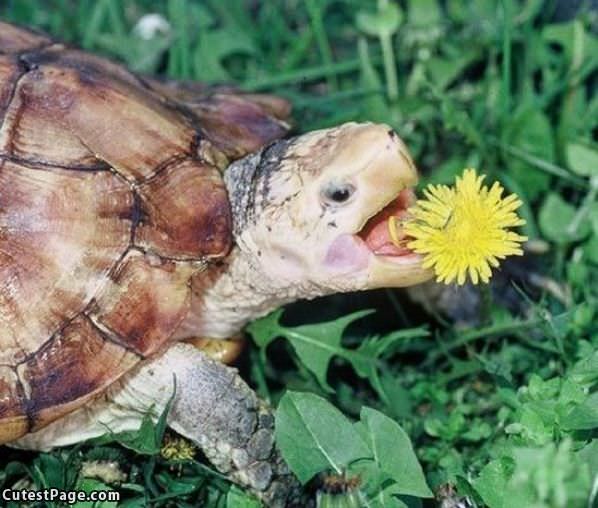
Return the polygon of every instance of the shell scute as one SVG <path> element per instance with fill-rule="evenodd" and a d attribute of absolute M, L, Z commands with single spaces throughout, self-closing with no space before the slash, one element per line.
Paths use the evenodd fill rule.
<path fill-rule="evenodd" d="M 190 301 L 190 290 L 188 282 L 198 267 L 190 263 L 161 260 L 133 249 L 125 257 L 116 271 L 111 274 L 110 280 L 95 298 L 89 312 L 90 317 L 97 327 L 127 348 L 144 357 L 155 353 L 168 343 L 173 332 L 182 321 L 187 313 Z"/>
<path fill-rule="evenodd" d="M 0 54 L 0 126 L 2 125 L 6 111 L 13 96 L 15 87 L 18 79 L 24 72 L 15 57 Z"/>
<path fill-rule="evenodd" d="M 29 168 L 9 161 L 0 161 L 0 328 L 3 332 L 0 350 L 0 364 L 13 365 L 39 348 L 64 322 L 82 309 L 99 288 L 130 242 L 131 221 L 125 217 L 131 214 L 134 200 L 130 188 L 119 178 L 109 172 L 77 172 L 61 170 L 47 171 Z"/>
<path fill-rule="evenodd" d="M 202 257 L 220 257 L 228 252 L 231 242 L 230 234 L 232 219 L 225 186 L 218 171 L 213 167 L 192 159 L 185 159 L 170 166 L 138 188 L 142 219 L 135 231 L 135 244 L 164 257 L 195 259 Z"/>
<path fill-rule="evenodd" d="M 231 245 L 231 215 L 225 187 L 218 171 L 202 159 L 206 146 L 236 158 L 285 133 L 289 126 L 274 117 L 258 96 L 254 100 L 210 95 L 185 105 L 110 61 L 63 46 L 46 37 L 0 22 L 0 331 L 0 444 L 47 425 L 102 392 L 141 360 L 165 348 L 189 309 L 191 277 L 204 267 L 204 259 L 225 256 Z"/>
<path fill-rule="evenodd" d="M 36 430 L 38 420 L 44 424 L 52 419 L 51 414 L 61 414 L 57 409 L 61 406 L 63 411 L 68 404 L 80 404 L 83 398 L 88 398 L 110 385 L 139 360 L 135 355 L 107 339 L 102 334 L 85 315 L 79 315 L 65 325 L 38 353 L 19 365 L 16 369 L 26 397 L 25 407 L 32 422 L 32 430 Z"/>
<path fill-rule="evenodd" d="M 14 94 L 15 98 L 7 110 L 0 134 L 0 154 L 62 167 L 95 167 L 101 162 L 113 168 L 130 181 L 140 181 L 150 177 L 170 162 L 185 155 L 192 156 L 198 133 L 185 117 L 163 104 L 155 94 L 142 88 L 134 78 L 123 70 L 109 73 L 88 60 L 83 53 L 67 50 L 56 53 L 53 49 L 43 51 L 41 55 L 51 54 L 52 58 L 29 59 L 29 69 L 18 81 Z"/>

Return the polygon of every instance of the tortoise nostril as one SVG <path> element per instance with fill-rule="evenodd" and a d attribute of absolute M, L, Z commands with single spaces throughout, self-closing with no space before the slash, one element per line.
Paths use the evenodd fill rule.
<path fill-rule="evenodd" d="M 388 136 L 392 139 L 391 140 L 395 141 L 398 137 L 397 133 L 392 129 L 389 129 L 387 132 Z"/>

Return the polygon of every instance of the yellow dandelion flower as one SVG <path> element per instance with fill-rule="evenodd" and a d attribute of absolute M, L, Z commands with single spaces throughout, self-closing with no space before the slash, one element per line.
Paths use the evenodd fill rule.
<path fill-rule="evenodd" d="M 497 181 L 489 188 L 483 185 L 484 175 L 478 176 L 475 169 L 466 169 L 461 177 L 457 177 L 455 186 L 429 185 L 424 191 L 425 199 L 420 200 L 409 210 L 410 217 L 404 226 L 405 233 L 413 239 L 406 245 L 415 252 L 424 256 L 423 268 L 434 268 L 438 282 L 464 284 L 468 276 L 475 285 L 480 281 L 487 283 L 492 275 L 491 268 L 499 267 L 499 261 L 510 255 L 523 255 L 520 244 L 528 239 L 507 229 L 525 224 L 515 211 L 523 202 L 514 194 L 502 197 L 504 189 Z"/>

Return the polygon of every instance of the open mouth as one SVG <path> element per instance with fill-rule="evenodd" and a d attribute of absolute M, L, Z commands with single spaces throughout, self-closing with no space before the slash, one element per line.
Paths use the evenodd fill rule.
<path fill-rule="evenodd" d="M 410 187 L 401 191 L 396 198 L 386 205 L 377 213 L 369 219 L 363 227 L 356 235 L 359 240 L 365 244 L 370 252 L 377 256 L 393 259 L 397 261 L 408 256 L 417 256 L 414 252 L 407 247 L 407 243 L 412 239 L 406 235 L 401 226 L 401 222 L 405 217 L 407 213 L 407 209 L 414 203 L 416 198 L 414 192 Z M 396 234 L 391 237 L 391 227 Z M 393 222 L 389 225 L 389 221 Z"/>

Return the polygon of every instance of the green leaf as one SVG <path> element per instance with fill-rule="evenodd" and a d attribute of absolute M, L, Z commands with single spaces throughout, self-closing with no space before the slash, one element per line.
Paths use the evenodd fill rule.
<path fill-rule="evenodd" d="M 408 13 L 409 23 L 416 26 L 429 28 L 430 26 L 439 22 L 442 15 L 438 1 L 439 0 L 411 0 L 408 5 Z"/>
<path fill-rule="evenodd" d="M 593 439 L 590 443 L 576 453 L 576 455 L 579 459 L 582 464 L 588 464 L 590 472 L 591 477 L 595 479 L 598 474 L 598 439 Z"/>
<path fill-rule="evenodd" d="M 564 244 L 580 240 L 585 237 L 589 230 L 589 224 L 585 222 L 573 228 L 573 220 L 576 214 L 576 209 L 568 203 L 557 193 L 549 193 L 541 206 L 539 214 L 539 224 L 542 234 L 548 239 L 558 244 Z"/>
<path fill-rule="evenodd" d="M 167 418 L 175 398 L 176 394 L 176 381 L 173 385 L 173 392 L 163 411 L 158 418 L 155 425 L 153 419 L 153 409 L 151 409 L 144 415 L 139 429 L 134 431 L 127 431 L 116 433 L 109 432 L 104 436 L 94 439 L 93 442 L 97 444 L 105 444 L 116 441 L 124 447 L 143 455 L 157 455 L 160 451 L 164 433 L 167 426 Z"/>
<path fill-rule="evenodd" d="M 366 11 L 358 11 L 356 18 L 356 24 L 359 30 L 370 36 L 388 36 L 394 34 L 398 29 L 402 21 L 403 16 L 401 11 L 397 5 L 393 3 L 389 3 L 385 6 L 374 13 Z"/>
<path fill-rule="evenodd" d="M 160 443 L 155 440 L 155 427 L 151 415 L 145 414 L 139 429 L 135 431 L 127 431 L 112 435 L 113 437 L 120 445 L 137 453 L 145 455 L 155 455 L 159 453 L 160 449 Z"/>
<path fill-rule="evenodd" d="M 331 469 L 338 474 L 342 473 L 348 465 L 357 460 L 371 456 L 368 447 L 348 419 L 337 409 L 324 399 L 313 394 L 287 391 L 281 400 L 276 413 L 275 433 L 276 441 L 286 462 L 301 482 L 305 483 L 316 474 Z"/>
<path fill-rule="evenodd" d="M 502 508 L 507 506 L 505 497 L 506 487 L 513 472 L 514 466 L 513 460 L 509 458 L 501 458 L 489 462 L 480 472 L 478 476 L 472 483 L 474 488 L 489 508 Z"/>
<path fill-rule="evenodd" d="M 315 374 L 322 386 L 327 387 L 326 374 L 331 358 L 336 354 L 346 357 L 346 350 L 341 345 L 341 341 L 344 330 L 353 322 L 374 312 L 370 310 L 356 312 L 329 322 L 320 323 L 316 325 L 306 325 L 293 328 L 287 335 L 297 354 L 303 363 Z"/>
<path fill-rule="evenodd" d="M 598 391 L 592 394 L 582 403 L 573 408 L 563 419 L 561 423 L 564 428 L 570 430 L 588 430 L 598 428 Z"/>
<path fill-rule="evenodd" d="M 598 39 L 590 32 L 583 30 L 583 24 L 580 19 L 576 19 L 569 22 L 547 25 L 542 31 L 542 35 L 545 40 L 554 43 L 559 44 L 563 49 L 567 59 L 574 60 L 575 46 L 576 42 L 583 49 L 583 53 L 587 56 L 591 55 L 595 55 L 598 50 Z M 579 33 L 576 41 L 576 31 Z M 592 60 L 587 58 L 588 62 Z"/>
<path fill-rule="evenodd" d="M 379 396 L 385 403 L 392 416 L 397 419 L 408 418 L 413 414 L 413 399 L 410 390 L 403 386 L 402 379 L 392 374 L 387 371 L 383 371 L 380 377 L 379 384 L 375 387 Z"/>
<path fill-rule="evenodd" d="M 68 487 L 65 483 L 66 477 L 65 465 L 63 460 L 59 457 L 50 453 L 41 453 L 35 460 L 33 464 L 33 476 L 37 485 L 44 488 L 53 488 L 64 489 Z"/>
<path fill-rule="evenodd" d="M 270 343 L 278 337 L 284 336 L 284 332 L 282 327 L 279 322 L 284 311 L 281 307 L 268 315 L 249 324 L 246 329 L 252 336 L 256 344 L 262 349 L 266 348 Z"/>
<path fill-rule="evenodd" d="M 569 376 L 575 381 L 581 384 L 590 384 L 598 381 L 598 350 L 595 350 L 592 354 L 582 359 L 575 364 L 569 372 Z"/>
<path fill-rule="evenodd" d="M 505 127 L 503 141 L 529 154 L 548 162 L 554 162 L 555 152 L 553 130 L 549 119 L 541 110 L 528 107 L 523 107 L 512 116 L 512 118 Z M 516 180 L 525 188 L 528 198 L 532 200 L 549 188 L 550 176 L 520 159 L 507 155 L 508 169 Z"/>
<path fill-rule="evenodd" d="M 598 264 L 598 236 L 595 234 L 593 234 L 584 245 L 584 254 L 586 258 L 594 264 Z"/>
<path fill-rule="evenodd" d="M 261 508 L 262 505 L 261 502 L 253 497 L 251 497 L 246 494 L 239 488 L 233 485 L 228 492 L 226 499 L 226 508 Z"/>
<path fill-rule="evenodd" d="M 426 62 L 425 66 L 432 83 L 442 91 L 446 88 L 475 60 L 479 57 L 479 50 L 476 48 L 464 48 L 458 59 L 441 57 L 442 56 L 433 56 Z"/>
<path fill-rule="evenodd" d="M 84 478 L 78 483 L 77 489 L 89 493 L 93 491 L 114 491 L 110 486 L 99 480 L 90 478 Z M 87 501 L 85 502 L 78 502 L 72 506 L 75 508 L 116 508 L 119 504 L 114 501 L 95 502 Z"/>
<path fill-rule="evenodd" d="M 242 30 L 238 27 L 234 26 L 202 32 L 199 45 L 197 46 L 194 57 L 195 74 L 205 81 L 212 82 L 230 79 L 230 75 L 224 66 L 223 61 L 228 57 L 235 54 L 244 54 L 246 55 L 255 53 L 256 49 L 250 37 Z"/>
<path fill-rule="evenodd" d="M 589 177 L 594 175 L 598 175 L 598 151 L 584 144 L 578 143 L 568 143 L 566 147 L 566 156 L 570 169 L 579 175 Z"/>
<path fill-rule="evenodd" d="M 384 122 L 388 116 L 388 105 L 381 90 L 383 90 L 383 84 L 378 72 L 372 62 L 369 52 L 368 43 L 365 37 L 361 36 L 358 41 L 358 51 L 360 67 L 360 79 L 363 89 L 377 91 L 381 92 L 368 94 L 364 99 L 363 104 L 364 114 L 373 121 Z"/>
<path fill-rule="evenodd" d="M 397 484 L 394 493 L 419 497 L 434 497 L 427 484 L 421 467 L 414 451 L 409 437 L 399 424 L 379 411 L 367 407 L 363 407 L 360 414 L 360 422 L 354 424 L 359 433 L 370 448 L 373 459 L 378 468 L 389 476 Z"/>
<path fill-rule="evenodd" d="M 378 336 L 369 337 L 364 340 L 353 354 L 348 357 L 354 367 L 358 375 L 364 378 L 374 379 L 377 363 L 371 360 L 379 358 L 393 348 L 395 344 L 403 342 L 409 339 L 425 337 L 429 335 L 428 331 L 423 328 L 415 328 L 411 329 L 394 331 L 382 337 Z"/>
<path fill-rule="evenodd" d="M 354 358 L 361 357 L 358 353 L 342 347 L 341 341 L 344 330 L 353 322 L 373 312 L 372 310 L 364 310 L 347 315 L 332 321 L 295 327 L 285 327 L 278 322 L 283 311 L 277 311 L 263 319 L 251 324 L 248 329 L 260 347 L 265 347 L 275 338 L 281 336 L 288 339 L 303 364 L 315 375 L 322 387 L 331 392 L 332 388 L 328 384 L 326 378 L 328 368 L 331 358 L 335 355 L 342 356 L 350 361 Z M 371 361 L 371 357 L 363 357 L 362 361 Z"/>

